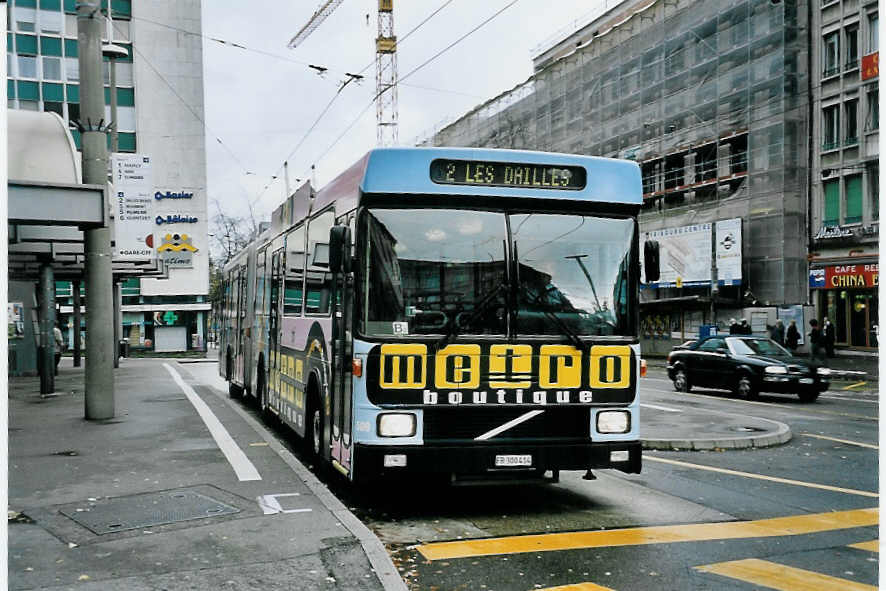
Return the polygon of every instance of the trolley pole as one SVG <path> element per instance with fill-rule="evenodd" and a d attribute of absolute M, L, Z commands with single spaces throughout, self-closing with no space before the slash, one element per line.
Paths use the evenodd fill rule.
<path fill-rule="evenodd" d="M 86 247 L 86 289 L 89 299 L 87 307 L 87 339 L 85 371 L 85 419 L 92 420 L 110 419 L 114 417 L 114 313 L 111 253 L 111 229 L 106 226 L 85 231 Z M 80 79 L 80 101 L 83 172 L 83 183 L 106 186 L 108 170 L 107 129 L 105 124 L 101 34 L 104 21 L 98 0 L 87 1 L 77 1 L 78 44 Z"/>
<path fill-rule="evenodd" d="M 712 221 L 711 226 L 712 247 L 711 248 L 711 283 L 710 324 L 716 325 L 716 308 L 715 299 L 719 292 L 719 288 L 717 262 L 717 248 L 716 225 L 716 221 Z"/>

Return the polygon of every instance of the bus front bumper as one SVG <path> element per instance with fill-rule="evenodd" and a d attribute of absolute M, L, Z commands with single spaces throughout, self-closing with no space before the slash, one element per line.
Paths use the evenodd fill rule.
<path fill-rule="evenodd" d="M 512 472 L 516 478 L 524 474 L 556 470 L 616 469 L 628 473 L 641 473 L 641 445 L 639 441 L 626 442 L 608 442 L 535 445 L 519 444 L 485 445 L 466 445 L 378 446 L 355 444 L 355 467 L 360 474 L 372 474 L 380 476 L 407 474 L 438 474 L 503 475 Z"/>

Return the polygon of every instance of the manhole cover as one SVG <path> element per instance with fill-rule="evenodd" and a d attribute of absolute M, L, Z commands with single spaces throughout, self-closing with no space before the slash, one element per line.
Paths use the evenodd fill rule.
<path fill-rule="evenodd" d="M 61 513 L 98 535 L 198 519 L 238 513 L 240 509 L 191 490 L 172 490 L 90 502 L 80 507 L 62 509 Z"/>

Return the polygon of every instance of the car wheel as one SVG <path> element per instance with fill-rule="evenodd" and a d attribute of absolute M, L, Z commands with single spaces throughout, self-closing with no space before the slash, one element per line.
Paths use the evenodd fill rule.
<path fill-rule="evenodd" d="M 684 369 L 679 369 L 675 372 L 673 380 L 674 386 L 676 391 L 689 393 L 691 390 L 691 384 L 688 375 Z"/>
<path fill-rule="evenodd" d="M 742 374 L 738 379 L 735 389 L 735 393 L 748 400 L 755 400 L 758 396 L 757 389 L 751 377 L 746 374 Z"/>
<path fill-rule="evenodd" d="M 799 400 L 806 403 L 810 403 L 816 401 L 819 395 L 819 392 L 815 390 L 806 390 L 798 392 Z"/>

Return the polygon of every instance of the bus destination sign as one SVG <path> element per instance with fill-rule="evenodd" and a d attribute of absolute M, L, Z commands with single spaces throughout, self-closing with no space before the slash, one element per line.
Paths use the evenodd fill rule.
<path fill-rule="evenodd" d="M 437 159 L 431 162 L 430 177 L 433 182 L 441 184 L 546 189 L 569 190 L 582 190 L 586 185 L 586 170 L 579 166 L 561 166 L 536 164 Z"/>

